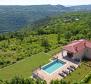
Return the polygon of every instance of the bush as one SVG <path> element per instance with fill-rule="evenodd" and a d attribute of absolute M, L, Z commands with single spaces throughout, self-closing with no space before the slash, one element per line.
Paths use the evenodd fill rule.
<path fill-rule="evenodd" d="M 68 84 L 66 81 L 62 80 L 52 80 L 50 84 Z"/>
<path fill-rule="evenodd" d="M 22 78 L 24 77 L 19 77 L 17 76 L 13 78 L 9 81 L 2 81 L 1 80 L 2 84 L 47 84 L 46 81 L 38 79 L 35 80 L 31 78 L 27 79 Z"/>

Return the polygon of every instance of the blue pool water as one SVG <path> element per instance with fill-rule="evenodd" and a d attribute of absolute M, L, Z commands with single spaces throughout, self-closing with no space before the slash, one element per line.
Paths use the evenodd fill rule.
<path fill-rule="evenodd" d="M 43 70 L 50 74 L 57 70 L 58 68 L 62 67 L 65 63 L 63 61 L 59 60 L 54 60 L 54 61 L 43 67 L 42 68 Z"/>

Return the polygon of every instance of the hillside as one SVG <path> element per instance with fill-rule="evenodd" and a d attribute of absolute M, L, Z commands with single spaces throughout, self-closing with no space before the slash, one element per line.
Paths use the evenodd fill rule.
<path fill-rule="evenodd" d="M 40 22 L 35 25 L 34 26 L 34 30 L 26 29 L 26 26 L 23 30 L 15 32 L 11 32 L 3 34 L 0 35 L 0 78 L 1 80 L 10 79 L 15 76 L 18 75 L 22 75 L 22 77 L 29 77 L 32 73 L 33 70 L 38 67 L 45 64 L 46 63 L 48 63 L 48 59 L 49 59 L 55 54 L 60 51 L 61 48 L 65 45 L 71 41 L 79 39 L 87 39 L 91 40 L 91 12 L 72 12 L 68 13 L 64 13 L 63 15 L 59 15 L 53 16 L 49 20 L 47 16 L 47 22 L 40 25 L 39 24 Z M 91 69 L 91 68 L 89 68 L 85 65 L 83 66 L 82 64 L 82 68 L 78 68 L 78 70 L 80 74 L 85 72 L 85 74 L 82 74 L 82 79 Z M 84 67 L 84 66 L 88 68 L 87 72 Z M 75 73 L 75 71 L 73 75 L 72 76 L 72 80 L 73 78 Z M 80 77 L 78 76 L 80 75 L 76 74 L 77 77 Z M 26 25 L 30 27 L 32 26 L 28 25 Z M 71 80 L 67 78 L 66 80 Z M 79 79 L 75 78 L 74 79 L 78 80 Z M 82 73 L 82 69 L 84 69 L 83 71 Z M 42 61 L 39 60 L 41 59 Z"/>
<path fill-rule="evenodd" d="M 91 5 L 80 5 L 76 6 L 72 6 L 71 9 L 75 11 L 91 11 Z"/>
<path fill-rule="evenodd" d="M 80 11 L 91 11 L 91 5 L 75 6 L 70 7 L 66 7 L 61 5 L 34 5 L 32 6 L 0 6 L 0 33 L 7 32 L 15 31 L 21 29 L 19 28 L 24 28 L 25 26 L 33 24 L 40 21 L 40 20 L 44 21 L 42 20 L 48 17 L 64 13 L 65 12 Z"/>
<path fill-rule="evenodd" d="M 45 5 L 38 6 L 36 5 L 34 6 L 0 6 L 0 32 L 6 32 L 18 30 L 19 28 L 23 28 L 25 26 L 29 24 L 31 24 L 41 19 L 43 19 L 49 16 L 55 15 L 66 10 L 67 10 L 67 8 L 63 6 L 59 5 L 60 6 Z"/>
<path fill-rule="evenodd" d="M 85 13 L 87 12 L 75 12 L 73 13 L 66 13 L 63 15 L 56 16 L 51 18 L 48 22 L 42 25 L 37 25 L 37 29 L 32 30 L 32 32 L 30 29 L 26 29 L 26 28 L 21 31 L 16 32 L 12 33 L 1 34 L 0 37 L 0 53 L 1 61 L 0 59 L 1 64 L 0 67 L 3 67 L 13 63 L 15 63 L 20 60 L 32 55 L 43 51 L 46 52 L 56 48 L 59 46 L 62 46 L 68 43 L 69 41 L 77 39 L 82 39 L 80 38 L 87 39 L 91 39 L 91 21 L 91 12 Z M 36 28 L 36 24 L 35 27 Z"/>

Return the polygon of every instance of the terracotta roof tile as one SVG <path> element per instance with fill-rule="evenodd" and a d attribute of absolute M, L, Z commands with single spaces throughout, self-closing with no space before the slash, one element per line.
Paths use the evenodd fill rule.
<path fill-rule="evenodd" d="M 91 42 L 84 39 L 80 39 L 82 40 L 76 40 L 69 44 L 65 46 L 64 45 L 64 49 L 70 52 L 74 53 L 83 51 L 86 47 L 91 48 Z"/>

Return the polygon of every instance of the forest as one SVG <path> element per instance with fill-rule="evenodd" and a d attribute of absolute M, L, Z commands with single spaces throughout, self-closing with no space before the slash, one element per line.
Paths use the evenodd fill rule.
<path fill-rule="evenodd" d="M 91 39 L 91 21 L 91 14 L 89 11 L 88 13 L 82 12 L 76 12 L 74 13 L 68 13 L 66 14 L 53 17 L 51 17 L 51 19 L 44 24 L 42 22 L 42 24 L 37 23 L 32 27 L 34 28 L 30 28 L 30 26 L 27 28 L 22 29 L 21 31 L 13 32 L 2 34 L 0 34 L 0 66 L 1 68 L 6 66 L 10 64 L 16 63 L 18 61 L 34 54 L 36 54 L 42 51 L 44 51 L 46 52 L 53 49 L 57 48 L 58 46 L 62 46 L 73 40 L 78 39 Z M 41 21 L 39 22 L 41 23 Z"/>
<path fill-rule="evenodd" d="M 44 19 L 48 17 L 57 15 L 62 14 L 64 14 L 66 12 L 81 11 L 91 11 L 91 5 L 85 5 L 73 6 L 69 7 L 61 5 L 35 5 L 23 6 L 15 5 L 16 6 L 6 5 L 8 6 L 4 5 L 2 6 L 1 4 L 0 9 L 0 33 L 9 32 L 16 31 L 23 28 L 28 25 L 31 25 L 36 22 L 39 22 L 39 20 Z"/>

